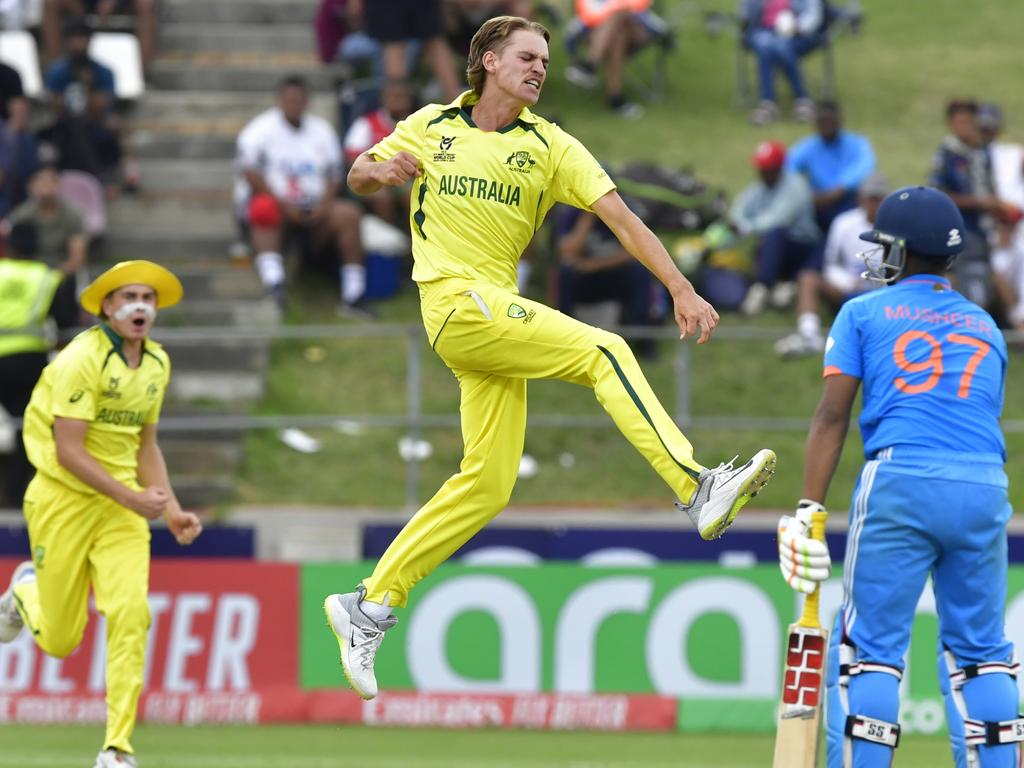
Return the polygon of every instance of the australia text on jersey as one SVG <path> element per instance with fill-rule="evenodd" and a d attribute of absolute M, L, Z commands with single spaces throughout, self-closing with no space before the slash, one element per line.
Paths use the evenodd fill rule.
<path fill-rule="evenodd" d="M 939 312 L 931 308 L 912 306 L 902 304 L 895 307 L 885 305 L 885 320 L 897 320 L 918 321 L 940 325 L 949 325 L 970 330 L 975 330 L 991 338 L 993 329 L 985 319 L 971 314 L 964 314 L 957 312 Z"/>
<path fill-rule="evenodd" d="M 97 414 L 96 421 L 101 423 L 124 426 L 143 426 L 145 423 L 146 412 L 139 410 L 126 410 L 105 408 L 101 408 Z"/>
<path fill-rule="evenodd" d="M 521 186 L 481 178 L 462 175 L 441 175 L 439 185 L 439 194 L 478 198 L 505 204 L 511 206 L 519 206 L 521 197 Z"/>

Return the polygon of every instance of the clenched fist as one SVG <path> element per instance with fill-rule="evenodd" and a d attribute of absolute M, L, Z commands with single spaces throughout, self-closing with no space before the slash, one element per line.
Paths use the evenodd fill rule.
<path fill-rule="evenodd" d="M 418 158 L 408 152 L 401 151 L 389 159 L 378 164 L 376 168 L 376 180 L 381 184 L 393 186 L 401 186 L 413 178 L 422 175 Z"/>

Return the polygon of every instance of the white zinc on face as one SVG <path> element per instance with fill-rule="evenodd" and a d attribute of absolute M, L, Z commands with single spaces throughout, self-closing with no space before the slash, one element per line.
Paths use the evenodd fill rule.
<path fill-rule="evenodd" d="M 155 307 L 149 303 L 141 302 L 132 302 L 122 306 L 113 314 L 113 318 L 120 321 L 128 319 L 133 313 L 140 312 L 145 315 L 149 321 L 153 321 L 157 313 Z"/>

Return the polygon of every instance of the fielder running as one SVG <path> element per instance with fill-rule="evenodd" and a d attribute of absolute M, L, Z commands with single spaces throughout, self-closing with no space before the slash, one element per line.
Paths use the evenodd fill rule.
<path fill-rule="evenodd" d="M 744 504 L 766 484 L 775 466 L 775 453 L 764 449 L 737 468 L 731 462 L 708 470 L 694 459 L 692 447 L 655 397 L 622 337 L 584 324 L 517 293 L 516 264 L 551 206 L 560 201 L 597 214 L 629 251 L 659 278 L 672 295 L 681 338 L 699 334 L 698 344 L 709 340 L 719 318 L 681 274 L 655 236 L 623 203 L 610 179 L 581 143 L 529 109 L 539 98 L 548 68 L 548 31 L 537 23 L 506 15 L 486 21 L 472 40 L 467 74 L 472 89 L 447 105 L 428 105 L 397 125 L 394 132 L 356 160 L 348 176 L 351 189 L 369 195 L 385 185 L 401 185 L 413 178 L 411 225 L 415 263 L 413 277 L 419 284 L 422 316 L 431 346 L 459 379 L 464 455 L 460 469 L 406 525 L 356 592 L 327 597 L 324 608 L 340 645 L 342 669 L 357 692 L 368 700 L 378 693 L 373 662 L 384 632 L 397 622 L 390 609 L 405 606 L 409 591 L 505 507 L 515 484 L 525 436 L 527 379 L 561 379 L 591 388 L 622 432 L 671 487 L 705 539 L 720 536 Z"/>
<path fill-rule="evenodd" d="M 807 438 L 803 496 L 795 517 L 780 520 L 780 555 L 783 574 L 794 588 L 808 593 L 829 574 L 830 562 L 826 545 L 806 539 L 810 513 L 821 509 L 840 454 L 857 388 L 864 387 L 860 424 L 867 460 L 854 493 L 844 567 L 844 600 L 832 637 L 827 676 L 827 760 L 829 767 L 889 768 L 899 741 L 899 688 L 916 605 L 929 576 L 932 580 L 939 621 L 939 675 L 957 768 L 1006 768 L 1019 765 L 1024 722 L 1018 714 L 1017 663 L 1004 631 L 1007 570 L 1006 525 L 1012 512 L 1007 499 L 1004 440 L 999 425 L 1007 360 L 1006 343 L 991 316 L 952 289 L 945 275 L 963 244 L 964 223 L 950 197 L 932 188 L 909 187 L 892 192 L 880 205 L 872 230 L 861 237 L 879 246 L 864 254 L 869 277 L 894 286 L 847 301 L 839 313 L 826 344 L 823 393 Z"/>
<path fill-rule="evenodd" d="M 10 642 L 26 625 L 40 649 L 51 656 L 65 658 L 80 644 L 87 623 L 90 586 L 94 593 L 97 610 L 106 617 L 106 681 L 107 723 L 105 739 L 94 768 L 120 768 L 137 765 L 130 742 L 143 675 L 150 612 L 147 604 L 150 532 L 147 521 L 162 516 L 180 544 L 190 544 L 203 530 L 197 516 L 182 510 L 172 490 L 157 437 L 157 424 L 170 373 L 170 360 L 161 346 L 147 338 L 158 310 L 175 304 L 183 297 L 179 279 L 162 267 L 147 261 L 127 261 L 108 269 L 82 292 L 80 304 L 103 322 L 78 335 L 43 371 L 25 414 L 24 438 L 28 456 L 37 471 L 25 494 L 24 507 L 33 559 L 16 567 L 9 589 L 0 598 L 0 642 Z"/>

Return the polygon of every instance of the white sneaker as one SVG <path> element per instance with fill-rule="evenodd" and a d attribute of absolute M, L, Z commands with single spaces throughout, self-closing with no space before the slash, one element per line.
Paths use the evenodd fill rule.
<path fill-rule="evenodd" d="M 774 101 L 763 100 L 752 110 L 749 116 L 750 122 L 754 125 L 765 125 L 773 122 L 778 119 L 778 107 Z"/>
<path fill-rule="evenodd" d="M 781 310 L 788 308 L 797 296 L 798 288 L 796 283 L 791 281 L 783 281 L 777 283 L 771 288 L 770 295 L 770 304 L 774 309 Z"/>
<path fill-rule="evenodd" d="M 15 585 L 20 582 L 35 579 L 35 569 L 32 561 L 26 561 L 19 564 L 15 569 L 10 580 L 8 588 L 0 597 L 0 643 L 12 642 L 18 635 L 25 624 L 17 609 L 13 590 Z"/>
<path fill-rule="evenodd" d="M 589 90 L 595 88 L 599 82 L 597 74 L 592 67 L 579 63 L 572 63 L 564 71 L 564 75 L 569 82 L 578 87 Z"/>
<path fill-rule="evenodd" d="M 824 341 L 820 335 L 808 336 L 795 332 L 784 337 L 775 343 L 774 348 L 777 354 L 784 359 L 792 359 L 819 354 L 824 351 Z"/>
<path fill-rule="evenodd" d="M 815 116 L 815 108 L 813 100 L 809 98 L 797 98 L 793 105 L 793 119 L 798 122 L 811 122 Z"/>
<path fill-rule="evenodd" d="M 114 749 L 106 749 L 99 752 L 95 762 L 93 768 L 138 768 L 138 762 L 134 755 Z"/>
<path fill-rule="evenodd" d="M 355 593 L 329 595 L 325 600 L 324 609 L 328 622 L 339 644 L 341 665 L 348 681 L 359 696 L 367 700 L 375 698 L 378 692 L 374 669 L 375 657 L 385 632 L 397 623 L 397 617 L 391 615 L 381 621 L 375 621 L 363 612 L 359 605 L 365 599 L 365 591 L 361 586 Z"/>
<path fill-rule="evenodd" d="M 756 315 L 761 313 L 766 309 L 769 297 L 769 289 L 763 283 L 753 283 L 749 288 L 740 306 L 740 311 L 744 314 L 750 316 Z"/>
<path fill-rule="evenodd" d="M 701 537 L 707 540 L 719 538 L 732 523 L 740 509 L 766 486 L 775 469 L 777 456 L 771 449 L 762 449 L 750 460 L 738 468 L 733 468 L 733 461 L 702 471 L 698 480 L 698 486 L 689 504 L 675 503 L 680 511 L 686 512 L 698 530 Z"/>

